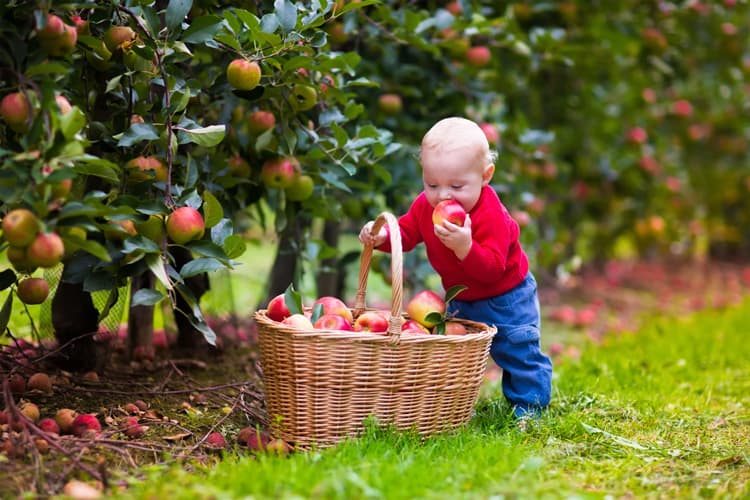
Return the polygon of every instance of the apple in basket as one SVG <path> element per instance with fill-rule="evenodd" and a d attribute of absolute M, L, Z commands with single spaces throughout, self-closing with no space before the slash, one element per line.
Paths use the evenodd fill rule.
<path fill-rule="evenodd" d="M 312 330 L 314 327 L 310 319 L 306 315 L 297 313 L 289 316 L 285 318 L 281 321 L 282 324 L 287 325 L 293 328 L 299 329 Z"/>
<path fill-rule="evenodd" d="M 446 303 L 439 295 L 429 290 L 425 290 L 416 294 L 407 304 L 406 311 L 411 319 L 416 321 L 427 328 L 431 328 L 441 321 L 439 318 L 432 317 L 428 318 L 432 313 L 436 313 L 441 318 L 445 314 L 446 308 Z"/>
<path fill-rule="evenodd" d="M 425 327 L 416 321 L 414 320 L 406 320 L 402 325 L 402 332 L 414 333 L 427 334 L 431 334 L 430 330 Z"/>
<path fill-rule="evenodd" d="M 355 321 L 353 327 L 354 331 L 360 331 L 376 333 L 382 333 L 387 331 L 389 322 L 387 318 L 384 314 L 374 311 L 364 311 Z"/>
<path fill-rule="evenodd" d="M 267 310 L 267 315 L 271 320 L 276 321 L 281 321 L 290 316 L 291 314 L 285 302 L 285 294 L 282 293 L 272 298 L 268 305 Z"/>
<path fill-rule="evenodd" d="M 331 296 L 325 296 L 317 299 L 313 304 L 312 309 L 314 310 L 319 303 L 323 309 L 323 315 L 334 314 L 342 317 L 351 325 L 353 322 L 353 316 L 351 311 L 345 303 L 339 298 Z"/>
<path fill-rule="evenodd" d="M 352 331 L 353 329 L 352 324 L 342 316 L 337 314 L 323 314 L 314 322 L 314 329 L 331 330 Z"/>
<path fill-rule="evenodd" d="M 466 327 L 462 323 L 455 321 L 447 321 L 445 324 L 445 332 L 444 330 L 445 335 L 463 335 L 467 334 Z"/>

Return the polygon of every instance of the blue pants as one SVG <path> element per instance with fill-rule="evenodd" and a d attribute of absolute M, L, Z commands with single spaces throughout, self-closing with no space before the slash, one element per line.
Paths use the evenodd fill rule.
<path fill-rule="evenodd" d="M 449 313 L 461 318 L 496 326 L 498 331 L 493 339 L 490 349 L 490 354 L 493 359 L 502 369 L 502 387 L 504 395 L 514 409 L 515 416 L 521 416 L 527 413 L 535 413 L 549 405 L 551 394 L 552 363 L 548 356 L 540 351 L 540 333 L 541 319 L 536 280 L 530 271 L 526 278 L 514 288 L 500 295 L 476 301 L 466 301 L 454 300 L 449 303 Z"/>

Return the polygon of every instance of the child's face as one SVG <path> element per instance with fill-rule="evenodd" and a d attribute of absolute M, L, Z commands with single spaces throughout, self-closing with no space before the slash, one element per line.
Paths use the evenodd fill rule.
<path fill-rule="evenodd" d="M 428 201 L 433 207 L 442 201 L 449 199 L 455 200 L 461 204 L 465 211 L 469 212 L 476 204 L 479 198 L 482 187 L 490 182 L 494 169 L 494 165 L 485 165 L 470 148 L 466 148 L 448 152 L 423 151 L 421 156 L 424 190 Z"/>

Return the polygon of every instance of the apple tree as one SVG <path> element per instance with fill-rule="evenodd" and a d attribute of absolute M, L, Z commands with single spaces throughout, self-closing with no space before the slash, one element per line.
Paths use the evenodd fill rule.
<path fill-rule="evenodd" d="M 215 339 L 201 312 L 199 300 L 207 285 L 206 272 L 231 267 L 246 248 L 241 233 L 250 216 L 262 217 L 264 205 L 273 210 L 276 229 L 283 236 L 304 221 L 305 214 L 329 216 L 328 193 L 349 189 L 343 180 L 390 152 L 391 134 L 372 124 L 352 89 L 373 84 L 354 71 L 361 59 L 356 53 L 326 51 L 326 21 L 373 2 L 347 5 L 324 2 L 238 2 L 220 8 L 207 1 L 173 0 L 152 2 L 87 2 L 52 5 L 27 1 L 0 8 L 4 41 L 0 49 L 2 101 L 0 132 L 0 181 L 3 221 L 2 249 L 11 264 L 0 274 L 7 295 L 2 315 L 4 332 L 20 282 L 27 275 L 45 276 L 52 283 L 50 323 L 60 344 L 60 362 L 67 367 L 86 370 L 93 361 L 93 338 L 113 308 L 123 303 L 127 284 L 131 281 L 131 349 L 150 347 L 151 309 L 163 301 L 171 303 L 180 332 L 180 344 L 193 348 Z M 282 163 L 293 167 L 279 176 L 266 171 Z M 27 232 L 29 238 L 11 239 L 17 232 Z M 26 218 L 9 217 L 21 209 Z M 97 305 L 91 297 L 104 297 Z"/>

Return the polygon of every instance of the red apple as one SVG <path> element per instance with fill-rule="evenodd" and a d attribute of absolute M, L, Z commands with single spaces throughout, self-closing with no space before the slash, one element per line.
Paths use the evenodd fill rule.
<path fill-rule="evenodd" d="M 40 230 L 40 225 L 39 221 L 34 213 L 27 209 L 14 209 L 7 213 L 2 221 L 2 228 L 4 237 L 9 244 L 16 247 L 25 247 L 29 245 L 33 242 Z"/>
<path fill-rule="evenodd" d="M 429 329 L 414 320 L 406 320 L 402 325 L 402 332 L 414 333 L 429 334 L 431 333 Z"/>
<path fill-rule="evenodd" d="M 58 425 L 60 429 L 61 433 L 66 434 L 72 433 L 73 429 L 73 423 L 75 419 L 78 415 L 76 411 L 71 409 L 65 408 L 57 410 L 55 417 L 55 421 Z"/>
<path fill-rule="evenodd" d="M 0 114 L 12 130 L 21 133 L 26 132 L 30 120 L 32 116 L 32 108 L 25 94 L 21 92 L 15 92 L 5 95 L 0 103 Z"/>
<path fill-rule="evenodd" d="M 128 416 L 123 418 L 120 422 L 120 429 L 127 437 L 132 438 L 138 438 L 142 436 L 146 432 L 147 428 L 139 423 L 139 419 L 134 416 Z"/>
<path fill-rule="evenodd" d="M 485 46 L 475 46 L 470 48 L 466 51 L 465 58 L 467 63 L 472 66 L 477 68 L 486 66 L 491 60 L 492 56 L 489 48 Z"/>
<path fill-rule="evenodd" d="M 526 211 L 522 210 L 512 210 L 511 217 L 517 222 L 520 227 L 524 227 L 528 226 L 531 222 L 531 218 L 530 214 Z"/>
<path fill-rule="evenodd" d="M 268 187 L 272 188 L 285 189 L 291 186 L 296 178 L 299 174 L 299 162 L 293 157 L 279 157 L 266 160 L 263 164 L 260 177 L 264 184 Z"/>
<path fill-rule="evenodd" d="M 500 134 L 497 126 L 491 123 L 481 123 L 479 126 L 485 135 L 488 141 L 491 146 L 496 146 L 498 143 L 500 138 Z"/>
<path fill-rule="evenodd" d="M 27 249 L 27 256 L 31 264 L 37 267 L 50 268 L 55 266 L 61 261 L 65 251 L 64 244 L 60 236 L 54 232 L 48 233 L 39 233 Z"/>
<path fill-rule="evenodd" d="M 51 393 L 53 389 L 53 384 L 48 374 L 42 372 L 38 372 L 31 375 L 28 380 L 26 386 L 28 390 L 40 391 L 44 393 Z"/>
<path fill-rule="evenodd" d="M 243 59 L 234 59 L 228 66 L 226 72 L 228 83 L 234 88 L 240 90 L 252 90 L 259 84 L 261 77 L 261 69 L 258 63 L 254 61 L 250 61 Z"/>
<path fill-rule="evenodd" d="M 314 326 L 308 317 L 303 314 L 297 313 L 289 316 L 280 321 L 282 324 L 287 325 L 293 328 L 307 330 L 312 330 Z"/>
<path fill-rule="evenodd" d="M 342 316 L 337 314 L 324 314 L 318 318 L 313 325 L 315 329 L 332 330 L 353 331 L 352 323 Z"/>
<path fill-rule="evenodd" d="M 283 440 L 279 438 L 273 439 L 266 445 L 266 450 L 270 453 L 283 456 L 289 454 L 291 450 L 290 446 Z"/>
<path fill-rule="evenodd" d="M 227 445 L 226 441 L 224 437 L 221 433 L 217 432 L 211 432 L 207 437 L 205 441 L 206 445 L 212 448 L 221 449 L 225 448 Z"/>
<path fill-rule="evenodd" d="M 267 315 L 271 320 L 276 321 L 281 321 L 286 318 L 290 316 L 291 314 L 285 302 L 285 294 L 282 293 L 276 296 L 269 301 L 267 308 Z"/>
<path fill-rule="evenodd" d="M 75 16 L 71 16 L 71 20 L 76 28 L 78 34 L 85 35 L 91 35 L 90 30 L 89 21 L 84 19 L 77 15 L 73 15 Z"/>
<path fill-rule="evenodd" d="M 41 28 L 37 27 L 37 36 L 41 39 L 49 40 L 54 39 L 62 35 L 65 31 L 65 25 L 63 21 L 59 16 L 52 14 L 47 16 L 45 25 Z"/>
<path fill-rule="evenodd" d="M 454 200 L 444 200 L 435 205 L 432 215 L 432 220 L 434 225 L 442 226 L 446 221 L 458 226 L 463 226 L 466 217 L 466 213 L 461 204 Z"/>
<path fill-rule="evenodd" d="M 349 324 L 353 324 L 353 316 L 351 311 L 341 299 L 331 296 L 325 296 L 317 299 L 313 304 L 313 309 L 319 304 L 321 304 L 323 309 L 323 314 L 331 314 L 338 315 L 344 318 Z"/>
<path fill-rule="evenodd" d="M 60 427 L 54 419 L 50 418 L 45 418 L 39 421 L 38 427 L 43 431 L 47 433 L 56 434 L 60 435 Z"/>
<path fill-rule="evenodd" d="M 26 278 L 19 282 L 17 292 L 19 299 L 26 304 L 41 304 L 46 300 L 49 294 L 49 286 L 47 281 L 43 278 Z"/>
<path fill-rule="evenodd" d="M 379 96 L 378 101 L 378 106 L 380 110 L 384 113 L 388 115 L 395 115 L 401 112 L 403 106 L 403 102 L 401 96 L 397 94 L 391 93 L 387 93 Z"/>
<path fill-rule="evenodd" d="M 205 229 L 205 223 L 203 218 L 199 211 L 194 208 L 187 206 L 177 208 L 177 209 L 169 215 L 166 224 L 166 228 L 167 234 L 171 240 L 178 244 L 184 244 L 195 239 L 199 239 L 203 236 Z"/>
<path fill-rule="evenodd" d="M 356 318 L 353 327 L 354 331 L 362 331 L 378 333 L 385 332 L 388 330 L 389 322 L 385 315 L 375 311 L 366 311 Z"/>
<path fill-rule="evenodd" d="M 271 111 L 257 110 L 250 115 L 248 123 L 248 129 L 251 134 L 257 135 L 274 128 L 276 121 L 275 116 Z"/>
<path fill-rule="evenodd" d="M 434 312 L 444 316 L 446 309 L 446 305 L 444 300 L 437 294 L 429 290 L 425 290 L 416 294 L 408 303 L 406 309 L 408 315 L 413 319 L 424 326 L 431 328 L 437 324 L 437 321 L 428 320 L 427 316 Z"/>
<path fill-rule="evenodd" d="M 457 16 L 461 14 L 462 10 L 463 10 L 460 2 L 458 1 L 452 1 L 447 4 L 446 3 L 445 9 L 449 12 L 455 16 Z"/>
<path fill-rule="evenodd" d="M 71 433 L 78 437 L 90 437 L 98 435 L 101 431 L 101 425 L 95 414 L 82 414 L 75 417 L 72 424 Z"/>
<path fill-rule="evenodd" d="M 445 335 L 465 335 L 467 332 L 465 325 L 459 322 L 455 321 L 447 321 L 445 324 Z"/>
<path fill-rule="evenodd" d="M 629 130 L 627 134 L 627 139 L 629 143 L 636 144 L 644 144 L 648 139 L 648 135 L 645 129 L 641 127 L 634 127 Z"/>
<path fill-rule="evenodd" d="M 673 114 L 677 116 L 684 117 L 690 117 L 693 113 L 693 106 L 689 101 L 684 99 L 680 99 L 673 103 L 671 109 Z"/>

